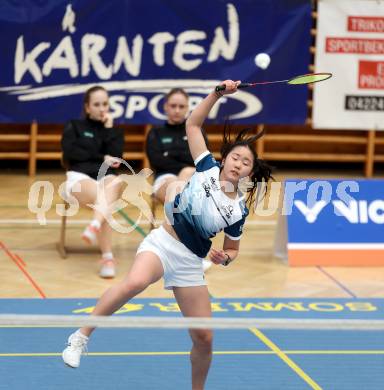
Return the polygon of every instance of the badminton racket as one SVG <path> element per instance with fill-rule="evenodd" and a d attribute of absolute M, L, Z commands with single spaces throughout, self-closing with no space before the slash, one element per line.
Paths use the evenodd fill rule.
<path fill-rule="evenodd" d="M 314 73 L 310 74 L 300 75 L 286 80 L 270 81 L 260 82 L 244 83 L 240 83 L 236 88 L 240 89 L 257 86 L 258 85 L 266 85 L 271 84 L 284 83 L 292 85 L 299 85 L 310 84 L 326 80 L 333 76 L 331 73 Z M 215 91 L 222 91 L 226 89 L 226 86 L 224 84 L 216 86 Z"/>

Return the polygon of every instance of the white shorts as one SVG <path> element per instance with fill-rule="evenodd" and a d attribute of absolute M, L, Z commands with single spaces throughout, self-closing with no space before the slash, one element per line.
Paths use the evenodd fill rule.
<path fill-rule="evenodd" d="M 197 256 L 184 245 L 173 237 L 161 226 L 159 228 L 152 230 L 150 234 L 142 241 L 137 251 L 137 254 L 147 251 L 153 252 L 160 258 L 164 271 L 164 289 L 171 289 L 174 287 L 181 287 L 202 286 L 207 284 L 204 278 L 203 263 L 203 259 Z"/>
<path fill-rule="evenodd" d="M 81 190 L 80 186 L 75 186 L 79 181 L 87 179 L 94 181 L 95 183 L 99 183 L 96 180 L 92 178 L 88 175 L 80 172 L 74 171 L 67 171 L 66 174 L 66 179 L 65 194 L 63 194 L 66 200 L 68 201 L 70 200 L 72 195 L 71 192 L 80 192 Z M 111 176 L 115 176 L 113 175 L 108 175 L 104 177 Z"/>
<path fill-rule="evenodd" d="M 158 176 L 155 180 L 153 184 L 153 193 L 155 194 L 164 183 L 165 180 L 169 178 L 177 178 L 177 175 L 169 173 L 165 173 Z"/>

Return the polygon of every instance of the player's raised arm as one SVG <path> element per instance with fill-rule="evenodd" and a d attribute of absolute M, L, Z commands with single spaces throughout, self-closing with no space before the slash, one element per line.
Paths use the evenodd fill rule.
<path fill-rule="evenodd" d="M 205 141 L 201 131 L 201 128 L 210 111 L 219 98 L 225 94 L 230 94 L 236 92 L 239 81 L 226 80 L 220 84 L 227 86 L 225 90 L 218 92 L 213 91 L 192 111 L 187 120 L 186 125 L 186 133 L 191 154 L 194 160 L 207 150 Z"/>

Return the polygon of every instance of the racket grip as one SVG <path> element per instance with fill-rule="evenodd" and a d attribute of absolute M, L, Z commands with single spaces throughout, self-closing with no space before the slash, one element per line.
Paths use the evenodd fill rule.
<path fill-rule="evenodd" d="M 236 87 L 239 89 L 241 89 L 246 88 L 251 86 L 251 84 L 249 83 L 241 83 Z M 223 91 L 227 88 L 226 87 L 225 85 L 219 85 L 215 87 L 215 90 L 216 92 Z"/>
<path fill-rule="evenodd" d="M 226 86 L 224 85 L 219 85 L 215 87 L 215 91 L 217 92 L 222 91 L 226 89 Z"/>

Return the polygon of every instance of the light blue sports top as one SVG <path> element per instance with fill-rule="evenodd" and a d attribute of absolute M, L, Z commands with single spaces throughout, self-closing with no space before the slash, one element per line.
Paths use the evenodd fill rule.
<path fill-rule="evenodd" d="M 211 247 L 211 243 L 210 239 L 216 235 L 220 231 L 224 230 L 226 236 L 233 240 L 239 240 L 241 236 L 244 223 L 249 212 L 245 204 L 245 200 L 243 195 L 239 190 L 236 199 L 231 199 L 221 190 L 219 180 L 220 170 L 220 166 L 209 151 L 206 151 L 195 160 L 196 171 L 182 192 L 176 196 L 174 201 L 166 204 L 165 209 L 166 215 L 180 240 L 184 245 L 199 257 L 205 257 Z"/>

